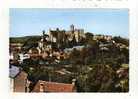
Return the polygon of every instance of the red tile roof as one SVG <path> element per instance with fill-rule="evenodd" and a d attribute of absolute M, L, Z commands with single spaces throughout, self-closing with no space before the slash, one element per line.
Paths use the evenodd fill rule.
<path fill-rule="evenodd" d="M 51 82 L 43 81 L 39 80 L 35 86 L 32 92 L 40 92 L 40 87 L 42 83 L 43 85 L 44 90 L 43 88 L 44 92 L 75 92 L 75 86 L 72 84 L 59 83 L 55 82 Z"/>

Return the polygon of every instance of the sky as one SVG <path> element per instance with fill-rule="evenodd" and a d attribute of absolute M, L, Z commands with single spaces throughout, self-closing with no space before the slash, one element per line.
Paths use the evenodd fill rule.
<path fill-rule="evenodd" d="M 70 25 L 73 24 L 75 25 L 75 28 L 80 28 L 84 29 L 85 32 L 91 32 L 94 34 L 102 34 L 106 35 L 119 36 L 128 38 L 129 36 L 129 20 L 128 9 L 56 9 L 38 8 L 11 8 L 10 11 L 9 15 L 10 17 L 10 37 L 16 37 L 34 35 L 41 35 L 43 30 L 45 30 L 47 33 L 49 29 L 56 29 L 56 28 L 68 30 L 70 29 Z"/>

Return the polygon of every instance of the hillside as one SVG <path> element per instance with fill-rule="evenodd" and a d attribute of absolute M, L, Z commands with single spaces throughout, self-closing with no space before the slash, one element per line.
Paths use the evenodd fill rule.
<path fill-rule="evenodd" d="M 34 43 L 38 41 L 39 39 L 40 41 L 41 36 L 26 36 L 22 37 L 10 37 L 10 43 L 25 43 L 29 41 L 31 44 L 31 42 Z"/>

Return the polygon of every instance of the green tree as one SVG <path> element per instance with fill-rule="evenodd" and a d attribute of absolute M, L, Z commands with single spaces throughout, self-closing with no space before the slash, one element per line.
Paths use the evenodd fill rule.
<path fill-rule="evenodd" d="M 113 86 L 113 82 L 112 84 L 114 77 L 114 72 L 112 68 L 110 66 L 106 65 L 98 64 L 100 65 L 95 65 L 91 66 L 92 68 L 87 74 L 86 71 L 83 70 L 81 74 L 78 77 L 77 82 L 78 80 L 77 84 L 79 91 L 90 92 L 96 92 L 100 91 L 101 92 L 105 92 L 112 91 Z"/>
<path fill-rule="evenodd" d="M 129 46 L 129 40 L 121 37 L 120 36 L 116 36 L 112 39 L 117 43 L 121 43 L 126 45 Z"/>
<path fill-rule="evenodd" d="M 93 33 L 88 32 L 85 34 L 86 38 L 86 42 L 90 40 L 93 40 L 93 35 L 94 37 Z"/>

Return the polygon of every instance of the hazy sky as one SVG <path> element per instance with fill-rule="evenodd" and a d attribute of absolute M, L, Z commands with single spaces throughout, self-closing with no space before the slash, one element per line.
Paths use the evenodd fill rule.
<path fill-rule="evenodd" d="M 36 35 L 41 35 L 42 30 L 48 31 L 50 29 L 48 28 L 54 29 L 58 27 L 58 28 L 68 30 L 71 24 L 74 24 L 76 28 L 82 28 L 86 31 L 84 32 L 91 32 L 95 34 L 106 34 L 116 36 L 128 37 L 129 29 L 129 22 L 128 9 L 39 9 L 41 8 L 33 9 L 22 9 L 16 8 L 18 9 L 10 9 L 10 36 L 17 36 Z"/>

